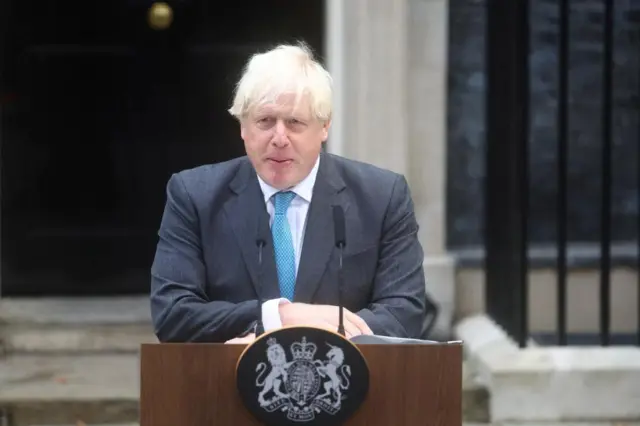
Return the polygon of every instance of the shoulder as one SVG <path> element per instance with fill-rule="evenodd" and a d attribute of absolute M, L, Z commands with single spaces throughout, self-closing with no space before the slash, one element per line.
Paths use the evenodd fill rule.
<path fill-rule="evenodd" d="M 348 187 L 354 188 L 358 188 L 362 190 L 376 192 L 387 192 L 392 190 L 398 184 L 402 185 L 406 184 L 406 180 L 402 174 L 365 162 L 351 159 L 332 154 L 325 154 L 333 164 L 336 171 L 345 182 Z"/>
<path fill-rule="evenodd" d="M 198 200 L 203 201 L 214 199 L 223 194 L 242 166 L 249 162 L 247 156 L 243 156 L 223 162 L 203 165 L 181 170 L 172 174 L 169 179 L 167 185 L 167 192 L 176 196 L 186 197 L 194 201 Z"/>
<path fill-rule="evenodd" d="M 368 163 L 328 154 L 329 171 L 338 175 L 344 185 L 346 195 L 356 208 L 352 210 L 359 218 L 365 229 L 376 228 L 382 222 L 389 221 L 393 222 L 397 220 L 398 214 L 401 216 L 413 210 L 413 202 L 406 178 L 402 174 Z"/>
<path fill-rule="evenodd" d="M 202 165 L 176 172 L 172 177 L 176 177 L 185 182 L 185 184 L 194 182 L 207 181 L 223 179 L 228 176 L 233 177 L 241 165 L 242 165 L 248 161 L 246 156 L 236 158 L 222 162 Z"/>

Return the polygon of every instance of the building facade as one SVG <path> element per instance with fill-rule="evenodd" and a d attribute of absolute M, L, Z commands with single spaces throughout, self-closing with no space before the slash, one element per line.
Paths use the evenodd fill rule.
<path fill-rule="evenodd" d="M 242 62 L 257 48 L 302 37 L 318 51 L 335 78 L 336 113 L 326 150 L 402 172 L 410 183 L 424 248 L 427 289 L 441 306 L 437 329 L 448 334 L 454 318 L 484 309 L 482 257 L 484 157 L 484 13 L 485 2 L 465 0 L 330 0 L 291 5 L 275 12 L 266 4 L 249 18 L 242 8 L 230 5 L 222 13 L 203 2 L 189 1 L 173 4 L 173 22 L 165 29 L 149 29 L 149 2 L 126 2 L 103 15 L 91 33 L 77 20 L 67 22 L 68 32 L 51 32 L 69 12 L 63 5 L 51 11 L 57 18 L 32 16 L 27 7 L 12 10 L 14 26 L 3 26 L 11 34 L 20 36 L 4 52 L 2 154 L 2 294 L 6 297 L 22 296 L 144 294 L 166 179 L 171 172 L 205 162 L 243 155 L 235 125 L 224 110 Z M 601 2 L 591 1 L 574 6 L 572 54 L 574 65 L 575 127 L 572 152 L 571 241 L 593 243 L 597 237 L 597 215 L 589 213 L 597 184 L 597 121 L 593 120 L 599 81 Z M 557 40 L 556 1 L 541 1 L 532 6 L 532 233 L 534 244 L 553 243 L 554 220 L 547 207 L 553 194 L 555 47 Z M 616 244 L 633 244 L 638 210 L 637 166 L 638 138 L 638 61 L 636 51 L 639 27 L 638 4 L 629 0 L 616 3 L 616 170 L 614 208 Z M 615 323 L 622 331 L 633 327 L 635 279 L 634 254 L 623 249 L 614 272 Z M 552 326 L 553 265 L 534 269 L 530 312 L 533 326 L 543 331 Z M 597 296 L 595 256 L 590 265 L 572 272 L 572 292 L 588 288 L 589 300 Z M 597 327 L 588 303 L 570 302 L 575 329 Z M 64 76 L 69 69 L 79 70 L 73 79 Z"/>

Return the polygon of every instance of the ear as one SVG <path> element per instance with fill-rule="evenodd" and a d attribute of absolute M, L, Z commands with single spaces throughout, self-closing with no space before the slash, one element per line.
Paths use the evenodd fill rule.
<path fill-rule="evenodd" d="M 242 139 L 245 140 L 246 136 L 247 129 L 246 128 L 244 121 L 240 121 L 240 134 Z"/>
<path fill-rule="evenodd" d="M 327 140 L 329 131 L 331 124 L 331 119 L 329 119 L 323 124 L 322 133 L 323 131 L 322 137 L 322 141 L 325 142 Z"/>

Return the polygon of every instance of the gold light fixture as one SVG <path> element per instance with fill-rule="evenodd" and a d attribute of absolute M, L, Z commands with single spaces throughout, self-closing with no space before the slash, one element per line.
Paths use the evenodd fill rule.
<path fill-rule="evenodd" d="M 173 20 L 173 10 L 167 3 L 163 2 L 154 2 L 149 9 L 148 14 L 148 22 L 150 27 L 157 30 L 163 30 L 169 27 Z"/>

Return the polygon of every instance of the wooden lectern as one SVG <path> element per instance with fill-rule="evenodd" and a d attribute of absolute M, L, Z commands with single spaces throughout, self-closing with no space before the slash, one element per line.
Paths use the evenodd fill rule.
<path fill-rule="evenodd" d="M 260 424 L 244 406 L 236 387 L 236 364 L 246 345 L 234 344 L 143 344 L 141 351 L 140 426 L 244 426 Z M 381 425 L 388 426 L 462 426 L 462 343 L 444 344 L 357 344 L 365 358 L 370 370 L 370 384 L 367 398 L 357 411 L 345 424 L 349 426 Z"/>

